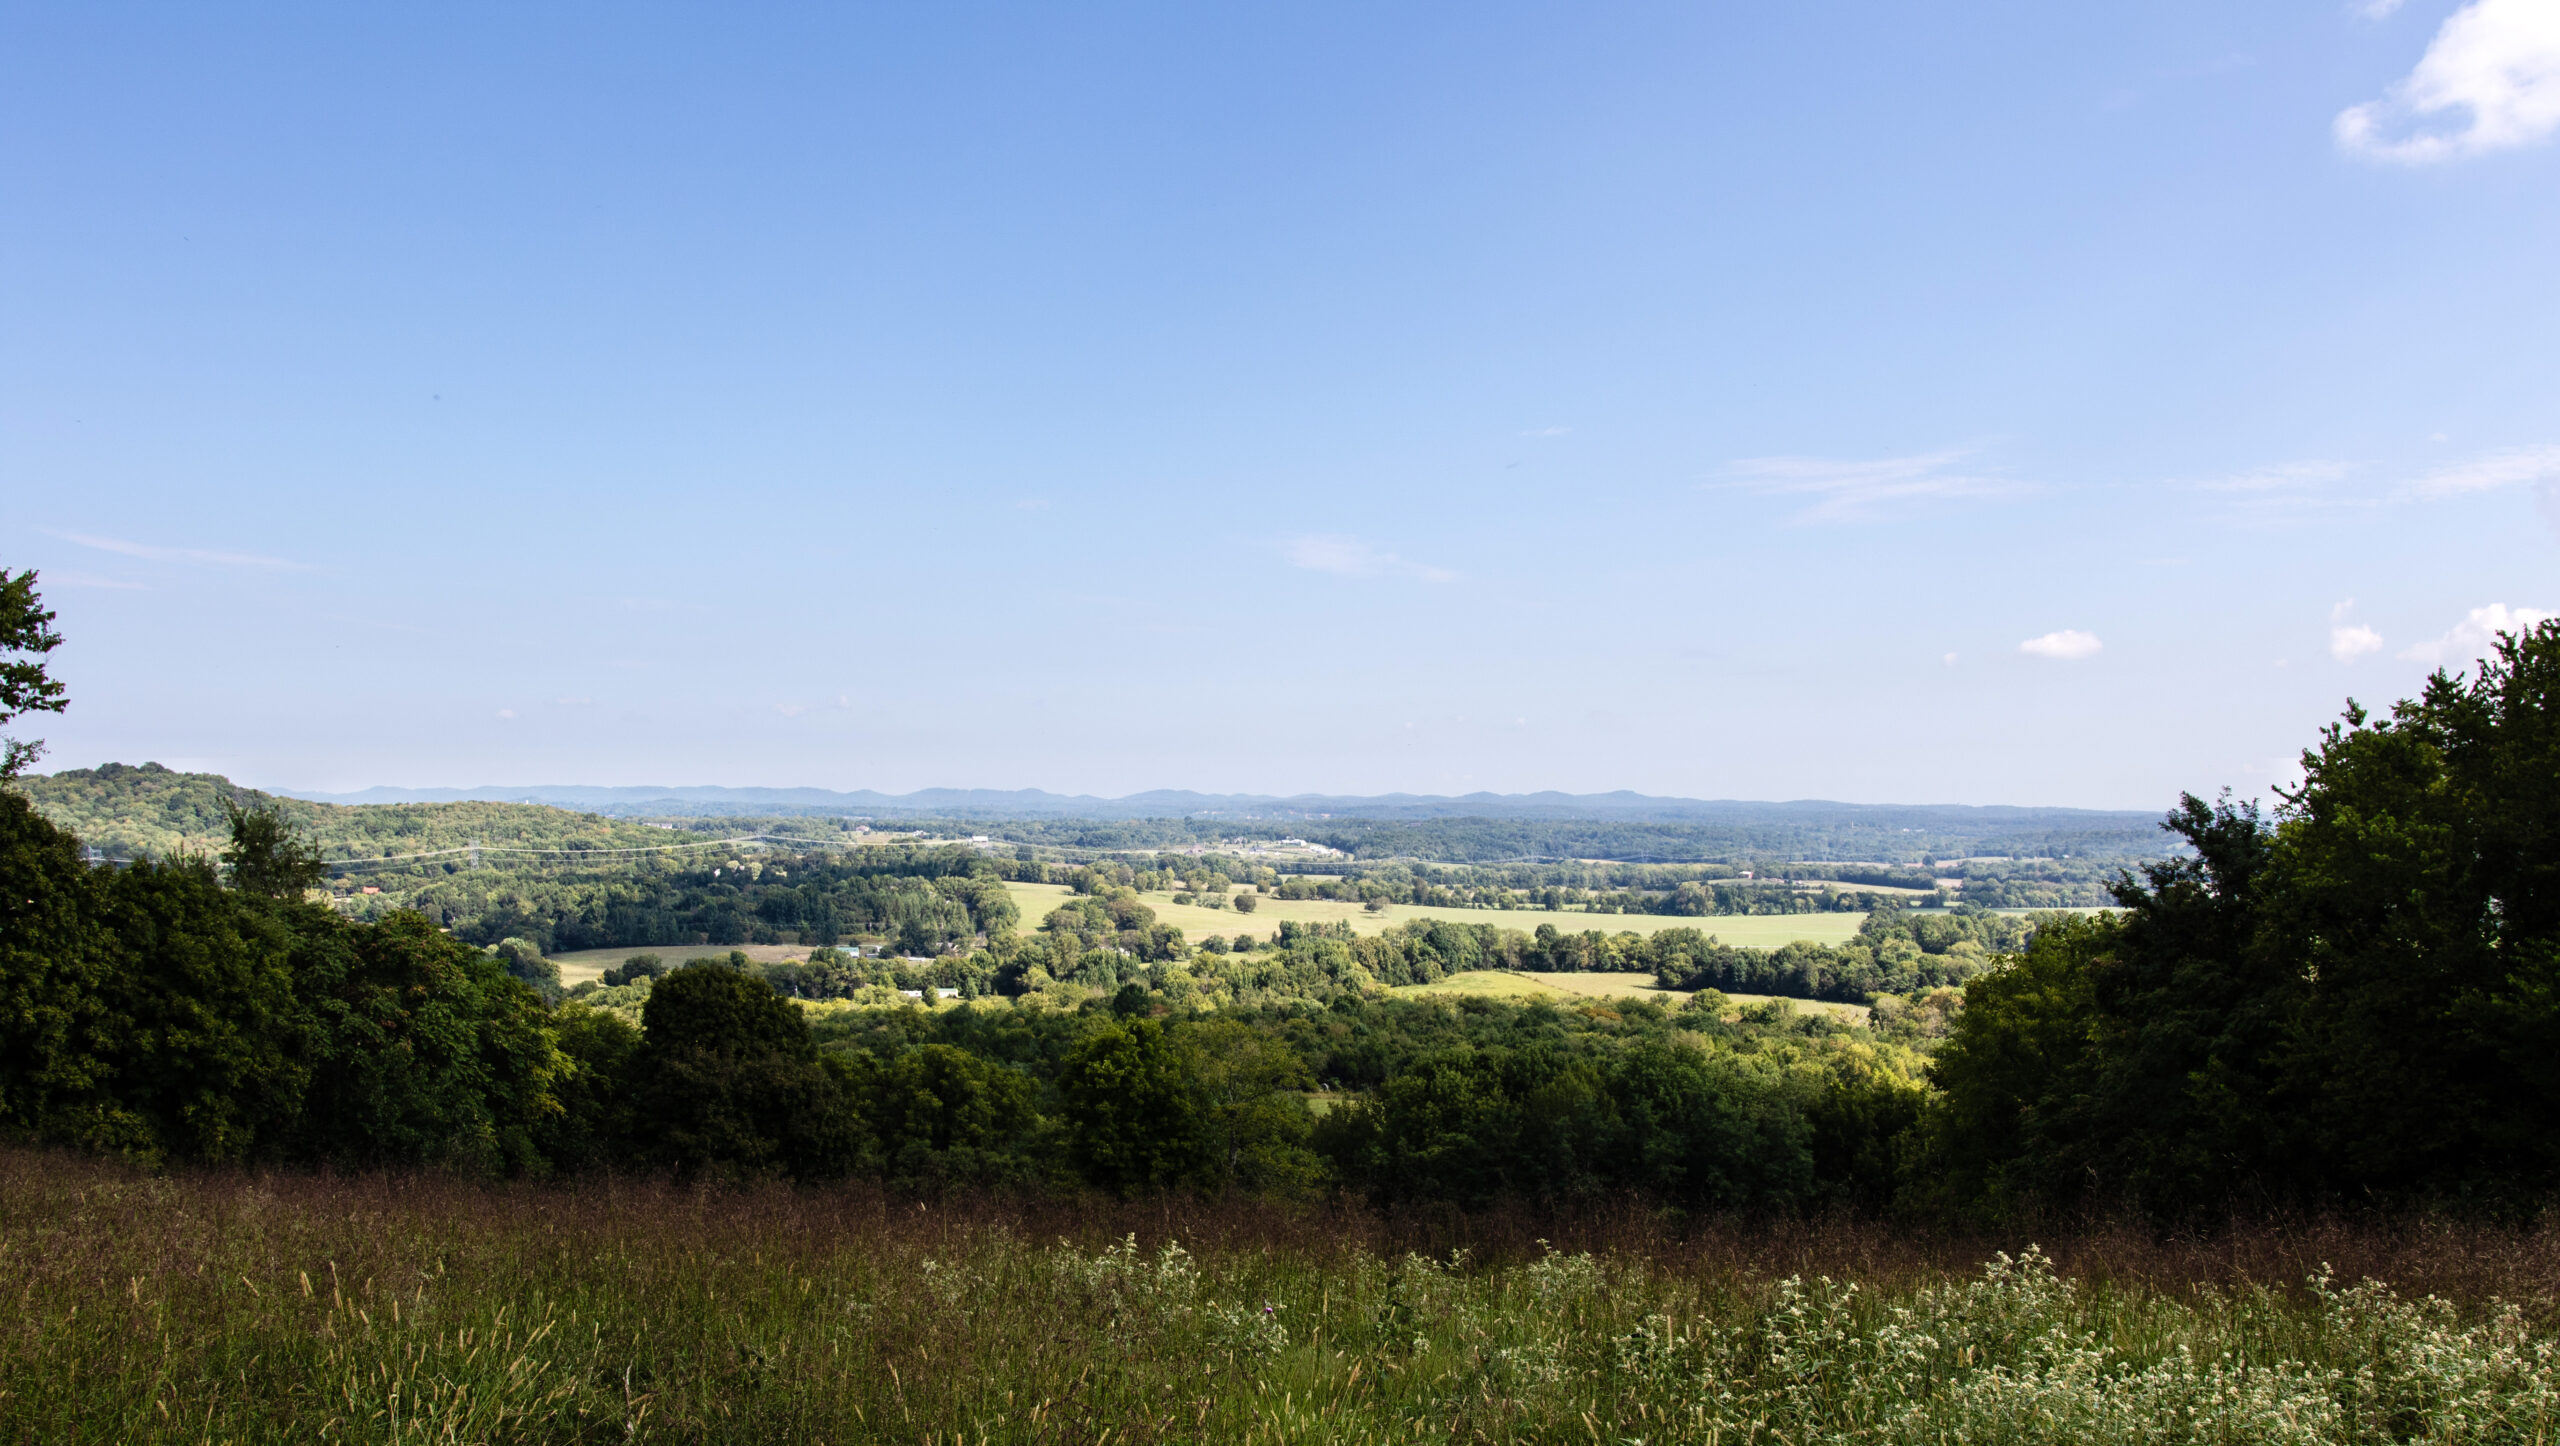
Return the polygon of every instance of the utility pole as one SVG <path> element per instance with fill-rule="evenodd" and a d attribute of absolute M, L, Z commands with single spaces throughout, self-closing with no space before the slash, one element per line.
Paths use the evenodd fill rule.
<path fill-rule="evenodd" d="M 469 867 L 475 870 L 480 866 L 479 841 L 476 837 L 470 840 Z"/>

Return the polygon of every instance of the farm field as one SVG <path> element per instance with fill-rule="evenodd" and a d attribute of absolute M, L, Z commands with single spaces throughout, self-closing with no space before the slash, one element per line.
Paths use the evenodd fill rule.
<path fill-rule="evenodd" d="M 1671 927 L 1695 927 L 1737 947 L 1775 948 L 1796 940 L 1841 945 L 1855 936 L 1865 917 L 1858 913 L 1696 917 L 1600 914 L 1530 910 L 1495 910 L 1396 905 L 1375 914 L 1356 903 L 1325 900 L 1283 900 L 1267 896 L 1254 914 L 1173 904 L 1169 893 L 1147 893 L 1140 896 L 1161 922 L 1180 928 L 1193 943 L 1210 934 L 1231 936 L 1241 931 L 1267 940 L 1282 919 L 1305 923 L 1347 921 L 1361 934 L 1377 934 L 1390 925 L 1434 918 L 1533 932 L 1540 924 L 1552 924 L 1561 932 L 1652 933 Z M 1073 895 L 1067 886 L 1010 881 L 1006 886 L 1022 913 L 1021 929 L 1035 931 L 1043 917 Z"/>
<path fill-rule="evenodd" d="M 1690 997 L 1687 991 L 1661 990 L 1650 975 L 1638 973 L 1570 973 L 1484 970 L 1459 973 L 1433 984 L 1398 987 L 1390 993 L 1409 998 L 1439 995 L 1460 995 L 1523 1003 L 1577 999 L 1650 998 L 1675 1007 Z M 1790 1000 L 1800 1011 L 1829 1013 L 1845 1020 L 1861 1023 L 1870 1012 L 1866 1005 L 1824 1001 Z M 1727 994 L 1737 1005 L 1765 1003 L 1774 996 L 1750 994 Z"/>

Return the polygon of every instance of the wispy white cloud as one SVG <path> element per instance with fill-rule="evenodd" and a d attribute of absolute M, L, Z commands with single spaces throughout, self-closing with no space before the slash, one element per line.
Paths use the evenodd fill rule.
<path fill-rule="evenodd" d="M 2030 489 L 2024 484 L 1958 467 L 1968 453 L 1950 451 L 1893 458 L 1854 460 L 1788 456 L 1741 459 L 1728 464 L 1735 484 L 1768 495 L 1799 495 L 1819 499 L 1796 517 L 1806 522 L 1849 522 L 1873 520 L 1898 504 L 2013 495 Z"/>
<path fill-rule="evenodd" d="M 1565 426 L 1550 426 L 1544 428 L 1525 430 L 1518 434 L 1526 438 L 1551 438 L 1565 436 L 1572 430 Z"/>
<path fill-rule="evenodd" d="M 2342 111 L 2332 125 L 2339 145 L 2349 153 L 2372 159 L 2410 164 L 2428 164 L 2537 143 L 2560 131 L 2560 7 L 2549 0 L 2472 0 L 2445 20 L 2414 70 L 2377 99 Z"/>
<path fill-rule="evenodd" d="M 2064 629 L 2026 640 L 2019 645 L 2019 651 L 2028 655 L 2063 661 L 2078 661 L 2095 655 L 2104 649 L 2102 641 L 2094 634 L 2074 629 Z"/>
<path fill-rule="evenodd" d="M 2385 644 L 2383 637 L 2372 628 L 2362 625 L 2339 625 L 2331 628 L 2330 649 L 2333 658 L 2340 662 L 2351 662 L 2361 657 L 2381 651 Z"/>
<path fill-rule="evenodd" d="M 2367 20 L 2378 21 L 2385 19 L 2400 9 L 2405 0 L 2362 0 L 2354 7 L 2358 14 Z"/>
<path fill-rule="evenodd" d="M 2438 639 L 2408 648 L 2398 655 L 2405 659 L 2439 665 L 2449 662 L 2461 663 L 2487 655 L 2498 633 L 2520 633 L 2555 615 L 2533 608 L 2511 608 L 2501 602 L 2471 609 L 2465 618 Z"/>
<path fill-rule="evenodd" d="M 1448 569 L 1408 560 L 1367 540 L 1355 536 L 1322 534 L 1306 535 L 1287 540 L 1282 546 L 1283 557 L 1295 567 L 1347 576 L 1405 576 L 1431 582 L 1449 582 L 1457 575 Z"/>
<path fill-rule="evenodd" d="M 2219 508 L 2229 520 L 2243 525 L 2284 526 L 2342 512 L 2369 509 L 2380 504 L 2373 496 L 2341 491 L 2337 485 L 2353 473 L 2351 464 L 2334 460 L 2312 459 L 2276 463 L 2191 483 L 2196 490 L 2220 496 Z"/>
<path fill-rule="evenodd" d="M 98 575 L 79 570 L 61 569 L 43 569 L 40 573 L 42 583 L 48 587 L 60 586 L 78 588 L 118 590 L 150 590 L 146 584 Z"/>
<path fill-rule="evenodd" d="M 2350 470 L 2347 463 L 2325 460 L 2306 460 L 2275 464 L 2195 483 L 2200 490 L 2227 492 L 2256 493 L 2317 488 L 2344 478 Z"/>
<path fill-rule="evenodd" d="M 2560 483 L 2560 444 L 2510 449 L 2485 455 L 2433 471 L 2410 485 L 2408 492 L 2420 498 L 2436 499 L 2496 490 L 2522 485 Z"/>
<path fill-rule="evenodd" d="M 294 571 L 313 571 L 307 564 L 269 556 L 203 549 L 161 546 L 90 534 L 52 531 L 52 535 L 88 548 L 146 560 Z"/>

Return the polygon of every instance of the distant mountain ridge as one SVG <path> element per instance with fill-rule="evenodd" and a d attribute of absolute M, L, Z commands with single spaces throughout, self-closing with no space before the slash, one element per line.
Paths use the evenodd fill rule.
<path fill-rule="evenodd" d="M 347 794 L 276 789 L 286 797 L 348 805 L 472 801 L 535 803 L 613 814 L 685 814 L 748 811 L 948 817 L 1142 819 L 1227 815 L 1241 818 L 1496 819 L 1610 819 L 1666 823 L 1855 822 L 1875 828 L 2151 828 L 2159 819 L 2153 812 L 2032 806 L 1859 804 L 1825 800 L 1764 801 L 1691 799 L 1645 795 L 1626 790 L 1580 795 L 1552 791 L 1524 794 L 1417 795 L 1400 793 L 1373 796 L 1210 794 L 1187 790 L 1152 790 L 1114 798 L 1021 790 L 930 788 L 900 795 L 815 788 L 537 785 L 512 787 L 406 789 L 377 787 Z"/>

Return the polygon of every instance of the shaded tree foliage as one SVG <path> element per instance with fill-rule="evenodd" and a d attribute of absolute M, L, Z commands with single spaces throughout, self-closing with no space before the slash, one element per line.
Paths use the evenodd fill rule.
<path fill-rule="evenodd" d="M 2500 642 L 2468 678 L 2439 673 L 2381 719 L 2354 705 L 2303 755 L 2303 780 L 2269 821 L 2250 807 L 2186 798 L 2166 823 L 2194 852 L 2119 881 L 2120 922 L 2044 930 L 2019 964 L 1974 982 L 1934 1075 L 1945 1093 L 1931 1140 L 1955 1203 L 2000 1205 L 2098 1196 L 2173 1215 L 2253 1198 L 2423 1197 L 2518 1198 L 2560 1182 L 2560 1140 L 2548 1125 L 2560 1103 L 2560 624 L 2548 622 Z"/>
<path fill-rule="evenodd" d="M 656 981 L 645 1008 L 643 1040 L 630 1061 L 639 1157 L 689 1176 L 826 1178 L 848 1172 L 856 1149 L 844 1071 L 821 1061 L 801 1012 L 760 978 L 720 963 L 689 963 Z"/>

